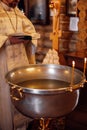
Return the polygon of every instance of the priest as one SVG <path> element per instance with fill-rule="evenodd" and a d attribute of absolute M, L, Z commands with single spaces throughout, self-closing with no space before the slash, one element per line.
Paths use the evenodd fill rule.
<path fill-rule="evenodd" d="M 32 42 L 33 46 L 35 46 L 37 45 L 37 41 L 35 38 L 36 37 L 36 33 L 35 29 L 33 25 L 30 21 L 17 7 L 19 0 L 0 0 L 0 130 L 11 130 L 15 129 L 13 127 L 12 108 L 12 105 L 10 99 L 10 89 L 8 84 L 6 81 L 5 76 L 7 72 L 14 68 L 26 65 L 29 65 L 29 61 L 27 56 L 26 55 L 26 49 L 28 46 L 26 47 L 26 46 L 29 41 Z M 22 36 L 26 36 L 28 37 L 28 40 L 24 40 L 26 39 Z M 30 35 L 32 39 L 29 39 L 30 37 Z M 24 42 L 27 41 L 27 43 Z M 34 38 L 32 38 L 33 36 Z"/>

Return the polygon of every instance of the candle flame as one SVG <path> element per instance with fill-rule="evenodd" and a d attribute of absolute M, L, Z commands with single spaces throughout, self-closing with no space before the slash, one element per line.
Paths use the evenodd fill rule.
<path fill-rule="evenodd" d="M 75 67 L 75 61 L 72 61 L 72 67 Z"/>
<path fill-rule="evenodd" d="M 86 63 L 87 62 L 87 58 L 84 58 L 84 63 Z"/>

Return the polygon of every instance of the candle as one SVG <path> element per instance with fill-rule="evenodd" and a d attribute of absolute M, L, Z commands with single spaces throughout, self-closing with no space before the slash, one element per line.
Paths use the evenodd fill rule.
<path fill-rule="evenodd" d="M 75 65 L 75 61 L 72 61 L 72 66 L 74 69 Z"/>
<path fill-rule="evenodd" d="M 71 82 L 71 87 L 73 85 L 74 77 L 74 71 L 75 65 L 75 61 L 72 61 L 72 69 Z"/>
<path fill-rule="evenodd" d="M 84 76 L 85 74 L 86 67 L 87 59 L 87 58 L 84 58 Z"/>

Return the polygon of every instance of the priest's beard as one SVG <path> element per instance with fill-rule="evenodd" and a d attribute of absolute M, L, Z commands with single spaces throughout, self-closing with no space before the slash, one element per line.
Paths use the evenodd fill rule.
<path fill-rule="evenodd" d="M 19 0 L 13 0 L 13 1 L 9 3 L 9 7 L 15 8 L 18 4 Z"/>

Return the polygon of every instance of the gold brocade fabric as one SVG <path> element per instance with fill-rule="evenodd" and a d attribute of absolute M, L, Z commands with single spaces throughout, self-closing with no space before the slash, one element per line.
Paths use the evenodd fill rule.
<path fill-rule="evenodd" d="M 27 18 L 16 6 L 15 11 L 17 15 L 17 28 L 15 33 L 15 31 L 12 27 L 12 25 L 13 24 L 15 28 L 16 24 L 16 16 L 13 9 L 7 11 L 8 14 L 8 16 L 6 13 L 3 8 L 0 2 L 0 47 L 2 47 L 2 46 L 5 42 L 8 37 L 8 35 L 10 35 L 16 33 L 16 34 L 19 33 L 17 34 L 21 33 L 25 33 L 32 36 L 33 33 L 37 33 L 36 32 L 34 27 L 28 18 Z M 37 44 L 37 40 L 32 40 L 32 41 L 35 45 Z M 8 17 L 9 14 L 10 17 L 12 22 L 12 24 L 11 23 Z"/>
<path fill-rule="evenodd" d="M 49 50 L 44 59 L 42 64 L 60 64 L 59 61 L 59 57 L 57 51 L 53 49 L 49 49 Z"/>

